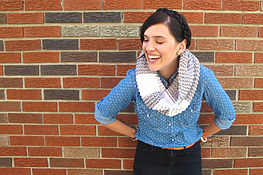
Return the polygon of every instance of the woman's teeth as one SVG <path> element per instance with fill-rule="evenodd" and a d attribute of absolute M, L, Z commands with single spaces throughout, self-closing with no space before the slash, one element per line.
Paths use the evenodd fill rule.
<path fill-rule="evenodd" d="M 151 59 L 159 59 L 161 57 L 159 56 L 149 56 L 151 55 L 147 56 Z"/>

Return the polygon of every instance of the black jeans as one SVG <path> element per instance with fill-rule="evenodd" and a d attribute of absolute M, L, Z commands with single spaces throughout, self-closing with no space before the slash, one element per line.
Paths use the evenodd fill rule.
<path fill-rule="evenodd" d="M 134 162 L 134 169 L 133 171 L 134 175 L 202 175 L 201 151 L 200 142 L 198 142 L 190 148 L 182 150 L 171 150 L 163 149 L 159 147 L 152 146 L 140 141 L 138 142 Z"/>

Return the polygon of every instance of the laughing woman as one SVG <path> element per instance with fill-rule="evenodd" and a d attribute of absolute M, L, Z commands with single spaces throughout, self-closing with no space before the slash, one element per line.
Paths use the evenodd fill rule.
<path fill-rule="evenodd" d="M 231 101 L 211 70 L 201 65 L 196 57 L 187 49 L 191 43 L 191 31 L 184 17 L 178 12 L 162 8 L 153 13 L 144 23 L 141 29 L 140 38 L 142 43 L 142 51 L 137 61 L 136 68 L 128 71 L 126 78 L 121 81 L 110 93 L 97 104 L 95 112 L 96 119 L 105 126 L 115 131 L 139 141 L 138 142 L 134 162 L 134 175 L 201 175 L 202 173 L 200 141 L 205 142 L 208 137 L 223 129 L 229 128 L 235 120 L 235 112 Z M 116 119 L 116 115 L 132 101 L 135 101 L 138 118 L 138 131 L 130 127 Z M 215 115 L 214 121 L 209 125 L 202 129 L 196 124 L 200 115 L 201 104 L 203 97 L 213 110 Z"/>

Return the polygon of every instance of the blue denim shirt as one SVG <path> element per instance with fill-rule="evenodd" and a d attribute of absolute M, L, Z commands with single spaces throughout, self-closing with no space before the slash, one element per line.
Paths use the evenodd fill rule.
<path fill-rule="evenodd" d="M 136 133 L 136 137 L 140 140 L 144 142 L 155 146 L 168 148 L 186 146 L 198 141 L 202 137 L 203 131 L 197 124 L 200 114 L 202 98 L 204 97 L 206 101 L 213 109 L 215 116 L 214 120 L 217 126 L 222 129 L 226 129 L 231 126 L 235 119 L 235 113 L 234 108 L 230 99 L 220 84 L 211 70 L 201 65 L 200 68 L 200 76 L 196 92 L 190 104 L 186 110 L 181 113 L 171 117 L 160 113 L 158 111 L 150 109 L 144 104 L 137 87 L 135 69 L 129 70 L 125 78 L 115 87 L 111 91 L 111 92 L 96 105 L 95 113 L 95 117 L 100 123 L 107 124 L 114 122 L 118 113 L 129 105 L 131 101 L 136 101 L 135 105 L 138 118 L 138 125 L 139 129 Z"/>

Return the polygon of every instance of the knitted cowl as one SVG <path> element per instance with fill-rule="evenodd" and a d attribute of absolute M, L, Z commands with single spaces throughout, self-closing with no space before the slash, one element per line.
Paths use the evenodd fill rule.
<path fill-rule="evenodd" d="M 136 68 L 136 79 L 138 87 L 141 97 L 148 108 L 155 110 L 159 112 L 168 116 L 174 116 L 186 110 L 194 96 L 197 87 L 200 74 L 200 64 L 197 58 L 187 49 L 181 54 L 179 62 L 178 74 L 175 79 L 172 83 L 167 89 L 162 82 L 156 71 L 149 70 L 148 63 L 144 52 L 142 51 L 137 61 Z"/>

